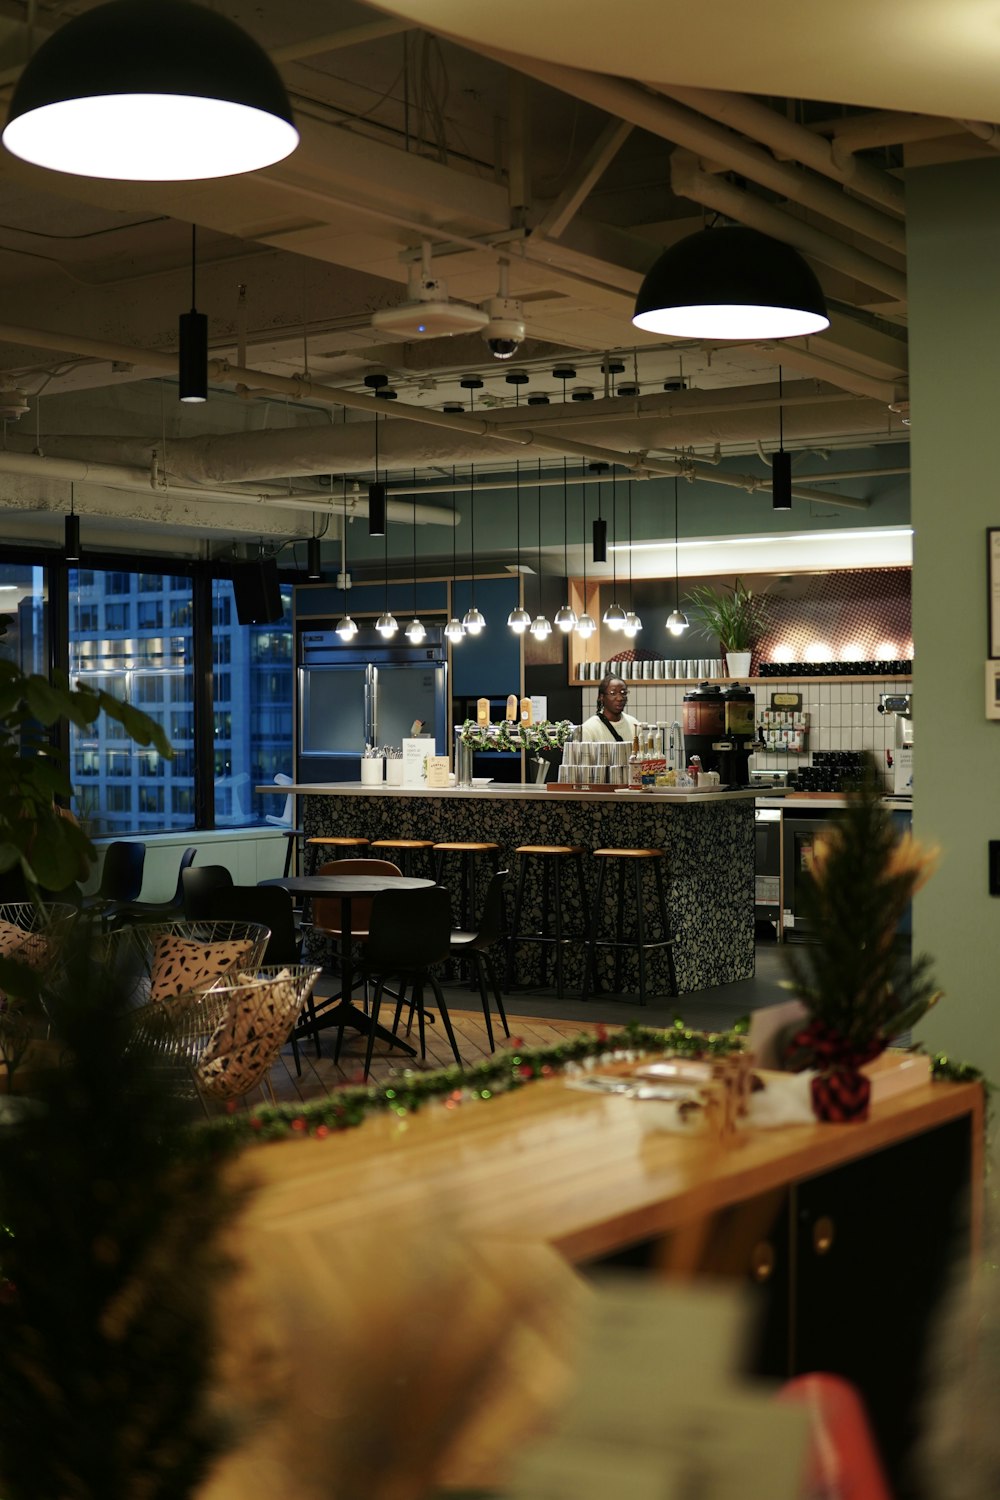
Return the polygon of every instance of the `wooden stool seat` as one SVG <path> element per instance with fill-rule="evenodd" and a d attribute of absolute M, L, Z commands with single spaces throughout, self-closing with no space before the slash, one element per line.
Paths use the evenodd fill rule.
<path fill-rule="evenodd" d="M 398 855 L 403 874 L 408 876 L 414 873 L 412 866 L 414 855 L 423 853 L 428 862 L 433 866 L 432 852 L 434 848 L 434 841 L 430 840 L 399 838 L 386 838 L 373 841 L 371 845 L 372 851 L 392 851 Z"/>
<path fill-rule="evenodd" d="M 462 929 L 471 929 L 475 924 L 475 895 L 477 883 L 476 865 L 479 854 L 488 856 L 492 874 L 499 870 L 500 847 L 497 843 L 488 841 L 436 841 L 432 847 L 435 869 L 435 880 L 442 885 L 446 858 L 450 855 L 458 855 L 460 867 L 459 924 Z"/>
<path fill-rule="evenodd" d="M 542 845 L 524 845 L 517 848 L 514 852 L 519 855 L 567 856 L 583 855 L 587 850 L 582 846 Z"/>
<path fill-rule="evenodd" d="M 548 982 L 548 950 L 554 952 L 557 995 L 562 998 L 564 991 L 564 951 L 567 945 L 585 942 L 590 923 L 583 858 L 587 851 L 584 846 L 531 844 L 518 847 L 515 851 L 519 864 L 512 931 L 508 944 L 508 989 L 516 982 L 516 948 L 518 944 L 537 944 L 540 948 L 540 977 L 542 985 Z M 567 858 L 575 862 L 584 931 L 575 933 L 566 931 L 563 903 L 562 865 Z M 522 930 L 522 914 L 529 869 L 535 859 L 541 860 L 541 866 L 536 865 L 538 897 L 535 908 L 540 916 L 540 927 L 529 931 Z"/>
<path fill-rule="evenodd" d="M 499 845 L 492 842 L 445 841 L 440 841 L 433 844 L 434 851 L 444 852 L 478 852 L 499 851 Z"/>
<path fill-rule="evenodd" d="M 595 858 L 649 859 L 665 859 L 665 851 L 658 849 L 628 848 L 604 848 L 593 851 Z"/>
<path fill-rule="evenodd" d="M 588 948 L 582 999 L 587 1000 L 592 990 L 599 993 L 600 987 L 597 966 L 597 952 L 601 947 L 614 952 L 614 983 L 616 992 L 622 993 L 624 957 L 626 950 L 638 955 L 639 1004 L 646 1005 L 647 954 L 654 951 L 664 950 L 668 968 L 671 995 L 677 995 L 677 982 L 662 866 L 666 855 L 663 849 L 637 848 L 601 848 L 593 852 L 598 862 L 598 876 Z M 600 936 L 605 890 L 605 878 L 609 869 L 614 869 L 614 861 L 619 861 L 614 936 L 607 938 Z M 644 866 L 639 861 L 650 861 L 655 884 L 652 896 L 661 931 L 660 937 L 647 937 L 642 874 Z M 626 861 L 632 861 L 631 874 L 626 871 Z M 627 931 L 634 923 L 634 932 Z"/>
<path fill-rule="evenodd" d="M 369 847 L 369 840 L 364 837 L 342 836 L 311 836 L 306 841 L 306 856 L 309 867 L 307 874 L 315 874 L 315 867 L 319 851 L 325 848 L 347 851 L 360 851 Z"/>

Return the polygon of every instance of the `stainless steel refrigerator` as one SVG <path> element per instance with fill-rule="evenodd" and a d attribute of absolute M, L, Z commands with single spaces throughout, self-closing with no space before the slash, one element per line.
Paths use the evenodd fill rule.
<path fill-rule="evenodd" d="M 442 632 L 440 627 L 429 629 L 423 642 L 415 646 L 406 641 L 386 643 L 372 628 L 361 630 L 351 643 L 344 643 L 331 628 L 303 630 L 298 638 L 297 691 L 297 774 L 300 781 L 360 781 L 360 759 L 366 745 L 401 746 L 416 720 L 422 720 L 425 732 L 434 736 L 436 754 L 447 754 L 447 661 Z"/>

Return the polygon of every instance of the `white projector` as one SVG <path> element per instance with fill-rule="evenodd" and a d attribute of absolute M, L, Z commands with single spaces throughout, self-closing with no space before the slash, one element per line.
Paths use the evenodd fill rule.
<path fill-rule="evenodd" d="M 480 308 L 448 300 L 446 284 L 436 278 L 423 277 L 420 282 L 417 297 L 394 306 L 376 311 L 371 320 L 373 330 L 403 338 L 433 338 L 481 331 L 489 321 L 487 313 Z"/>

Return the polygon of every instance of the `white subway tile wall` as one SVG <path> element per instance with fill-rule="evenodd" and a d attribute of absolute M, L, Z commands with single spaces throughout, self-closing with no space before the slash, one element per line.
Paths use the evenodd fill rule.
<path fill-rule="evenodd" d="M 908 682 L 901 687 L 899 679 L 873 678 L 862 683 L 799 680 L 790 684 L 774 678 L 754 679 L 749 684 L 755 695 L 757 714 L 770 705 L 770 694 L 780 691 L 802 693 L 802 709 L 810 714 L 808 750 L 801 754 L 756 752 L 751 766 L 758 771 L 789 771 L 812 763 L 812 752 L 819 750 L 871 750 L 888 785 L 892 779 L 886 752 L 894 752 L 896 741 L 896 721 L 893 716 L 879 714 L 877 707 L 881 693 L 909 690 Z M 650 685 L 629 681 L 628 713 L 642 722 L 669 722 L 682 719 L 683 696 L 692 684 Z M 593 712 L 595 683 L 588 683 L 581 689 L 581 721 Z"/>

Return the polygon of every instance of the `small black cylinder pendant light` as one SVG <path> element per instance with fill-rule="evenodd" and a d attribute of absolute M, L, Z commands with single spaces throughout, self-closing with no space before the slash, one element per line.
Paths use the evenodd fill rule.
<path fill-rule="evenodd" d="M 315 534 L 307 539 L 307 576 L 310 581 L 319 581 L 322 577 L 321 545 L 319 537 Z"/>
<path fill-rule="evenodd" d="M 71 484 L 71 509 L 64 522 L 64 558 L 67 563 L 78 563 L 80 559 L 80 526 L 79 519 L 75 512 L 75 495 L 74 488 Z"/>
<path fill-rule="evenodd" d="M 783 449 L 783 392 L 782 369 L 779 365 L 779 450 L 772 455 L 772 510 L 776 512 L 786 512 L 792 509 L 791 453 Z"/>
<path fill-rule="evenodd" d="M 368 488 L 368 533 L 370 537 L 382 537 L 386 534 L 387 490 L 386 485 L 378 480 L 379 460 L 378 427 L 378 414 L 376 410 L 375 417 L 375 450 L 374 454 L 375 470 L 375 478 Z"/>
<path fill-rule="evenodd" d="M 200 403 L 207 401 L 208 370 L 208 346 L 207 316 L 196 311 L 196 226 L 192 225 L 191 272 L 191 310 L 179 316 L 179 351 L 178 372 L 179 400 L 189 403 Z"/>
<path fill-rule="evenodd" d="M 593 522 L 592 529 L 592 560 L 596 563 L 605 563 L 607 558 L 607 524 L 602 514 L 602 489 L 600 476 L 597 482 L 597 497 L 598 513 Z M 591 464 L 591 470 L 595 470 L 600 474 L 607 466 L 603 464 Z"/>

